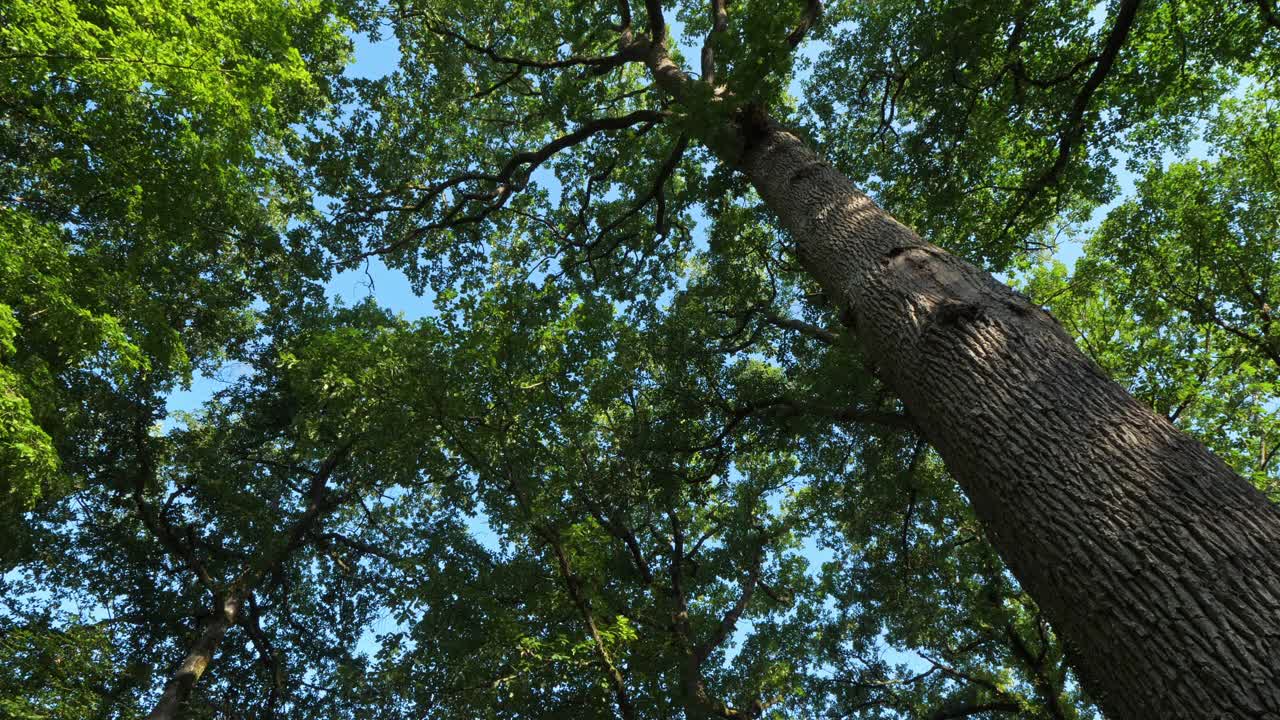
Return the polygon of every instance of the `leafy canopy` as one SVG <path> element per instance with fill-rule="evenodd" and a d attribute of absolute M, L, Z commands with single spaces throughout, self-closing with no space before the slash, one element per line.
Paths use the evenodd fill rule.
<path fill-rule="evenodd" d="M 0 602 L 0 712 L 12 717 L 131 718 L 145 714 L 228 596 L 244 602 L 183 707 L 191 717 L 988 717 L 1096 718 L 1073 677 L 1068 652 L 992 550 L 952 479 L 862 356 L 732 162 L 735 125 L 760 108 L 801 131 L 844 172 L 931 240 L 1007 276 L 1056 315 L 1100 366 L 1277 498 L 1277 395 L 1277 87 L 1280 23 L 1272 3 L 1140 2 L 801 2 L 659 3 L 208 0 L 196 2 L 14 0 L 0 9 L 0 463 L 6 575 Z M 341 269 L 383 273 L 406 275 L 432 309 L 414 322 L 369 299 L 348 308 L 326 297 L 324 282 Z M 395 44 L 399 61 L 376 79 L 342 73 L 356 34 Z M 169 414 L 165 397 L 200 373 L 228 380 L 194 412 Z M 660 36 L 682 76 L 707 81 L 674 93 L 641 62 Z"/>

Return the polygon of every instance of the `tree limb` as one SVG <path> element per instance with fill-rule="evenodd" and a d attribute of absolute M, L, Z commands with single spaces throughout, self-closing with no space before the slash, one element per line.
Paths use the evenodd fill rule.
<path fill-rule="evenodd" d="M 1280 30 L 1280 15 L 1277 14 L 1276 10 L 1271 4 L 1270 0 L 1257 0 L 1264 22 L 1277 30 Z"/>
<path fill-rule="evenodd" d="M 787 37 L 787 46 L 794 49 L 803 41 L 805 36 L 816 24 L 820 18 L 823 11 L 823 6 L 821 0 L 806 0 L 806 7 L 797 25 Z"/>
<path fill-rule="evenodd" d="M 741 585 L 741 592 L 733 607 L 726 612 L 710 637 L 694 647 L 693 660 L 700 668 L 715 649 L 721 645 L 735 630 L 739 619 L 748 605 L 759 583 L 765 552 L 765 543 L 763 537 L 758 544 L 754 560 L 748 571 L 747 578 Z"/>
<path fill-rule="evenodd" d="M 620 713 L 625 720 L 634 720 L 635 713 L 624 678 L 610 654 L 599 631 L 590 607 L 590 603 L 583 593 L 580 582 L 573 571 L 567 554 L 556 531 L 548 527 L 543 534 L 545 539 L 552 548 L 557 560 L 558 569 L 573 603 L 581 615 L 591 635 L 596 652 L 605 667 L 609 681 L 613 688 Z"/>
<path fill-rule="evenodd" d="M 1071 108 L 1058 134 L 1058 151 L 1053 165 L 1027 188 L 1022 200 L 1005 225 L 1002 235 L 1010 229 L 1014 221 L 1039 193 L 1057 183 L 1068 165 L 1072 151 L 1083 137 L 1085 126 L 1085 115 L 1092 97 L 1108 76 L 1133 27 L 1137 12 L 1142 0 L 1122 0 L 1105 42 L 1102 52 L 1097 55 L 1093 71 L 1075 97 Z"/>
<path fill-rule="evenodd" d="M 997 712 L 1018 712 L 1022 710 L 1022 706 L 1016 702 L 1008 701 L 1001 702 L 975 703 L 941 709 L 930 716 L 931 720 L 952 720 L 968 717 L 982 713 Z"/>
<path fill-rule="evenodd" d="M 716 69 L 714 54 L 714 44 L 716 37 L 727 29 L 727 13 L 724 0 L 710 0 L 710 6 L 712 25 L 704 40 L 701 52 L 701 72 L 703 81 L 709 84 L 714 84 Z"/>
<path fill-rule="evenodd" d="M 799 332 L 827 345 L 833 345 L 837 343 L 839 337 L 836 333 L 796 319 L 781 316 L 771 311 L 766 311 L 762 315 L 765 320 L 774 326 Z"/>
<path fill-rule="evenodd" d="M 498 173 L 467 172 L 428 186 L 423 197 L 406 210 L 421 212 L 447 191 L 453 190 L 458 196 L 457 201 L 448 209 L 441 213 L 441 219 L 419 227 L 393 243 L 363 252 L 350 260 L 355 261 L 394 252 L 415 241 L 430 231 L 480 222 L 504 206 L 511 196 L 523 188 L 534 171 L 556 153 L 581 143 L 599 133 L 621 130 L 643 123 L 658 123 L 666 118 L 665 112 L 652 110 L 637 110 L 626 115 L 592 119 L 582 123 L 573 131 L 560 136 L 535 150 L 518 152 L 509 157 Z M 458 188 L 473 181 L 493 184 L 493 188 L 481 191 L 463 192 Z M 480 209 L 469 215 L 459 215 L 471 201 L 485 201 Z"/>
<path fill-rule="evenodd" d="M 145 499 L 145 492 L 148 481 L 155 481 L 156 470 L 151 453 L 146 419 L 140 410 L 134 421 L 133 438 L 141 467 L 137 469 L 133 490 L 133 501 L 139 517 L 145 526 L 173 558 L 192 572 L 203 587 L 216 596 L 218 591 L 216 582 L 202 560 L 198 557 L 192 544 L 184 543 L 162 513 L 155 511 Z"/>
<path fill-rule="evenodd" d="M 249 609 L 247 622 L 242 623 L 247 631 L 260 659 L 268 669 L 271 675 L 271 689 L 269 695 L 267 707 L 267 714 L 271 717 L 276 717 L 276 709 L 285 686 L 283 668 L 279 657 L 262 628 L 260 622 L 260 613 L 253 593 L 248 593 L 247 598 Z"/>
<path fill-rule="evenodd" d="M 600 252 L 593 252 L 609 234 L 615 231 L 656 199 L 655 222 L 654 232 L 657 237 L 665 236 L 668 229 L 665 216 L 665 203 L 663 188 L 666 182 L 672 175 L 688 146 L 688 136 L 682 135 L 677 139 L 649 189 L 632 204 L 627 210 L 599 229 L 592 240 L 580 244 L 574 243 L 576 247 L 586 249 L 587 253 L 583 259 L 577 261 L 565 263 L 563 267 L 567 270 L 585 263 L 592 264 L 596 258 L 605 256 L 617 246 L 620 240 L 616 240 Z"/>
<path fill-rule="evenodd" d="M 285 533 L 286 541 L 276 552 L 263 554 L 241 572 L 232 585 L 247 591 L 252 589 L 261 577 L 272 571 L 302 545 L 306 537 L 322 518 L 338 506 L 339 499 L 328 492 L 327 485 L 335 470 L 349 455 L 353 447 L 354 441 L 349 440 L 344 442 L 327 457 L 313 475 L 308 492 L 308 507 Z"/>
<path fill-rule="evenodd" d="M 182 706 L 187 700 L 196 682 L 208 667 L 216 650 L 228 628 L 237 622 L 241 604 L 241 597 L 233 592 L 221 598 L 206 621 L 199 637 L 189 650 L 177 669 L 167 682 L 159 700 L 146 720 L 175 720 Z"/>
<path fill-rule="evenodd" d="M 648 23 L 648 30 L 651 42 L 656 45 L 665 45 L 666 39 L 666 29 L 665 20 L 661 4 L 661 0 L 645 0 L 645 5 Z"/>
<path fill-rule="evenodd" d="M 632 27 L 632 15 L 629 0 L 618 0 L 618 8 L 621 22 L 618 29 L 621 34 L 629 35 Z"/>
<path fill-rule="evenodd" d="M 1083 120 L 1091 98 L 1107 77 L 1111 70 L 1132 29 L 1141 0 L 1122 0 L 1111 30 L 1093 71 L 1076 97 L 1066 123 L 1059 136 L 1059 151 L 1057 159 L 1049 172 L 1049 182 L 1054 182 L 1065 168 L 1074 145 L 1081 139 L 1084 128 Z"/>
<path fill-rule="evenodd" d="M 497 63 L 528 69 L 539 70 L 561 69 L 578 66 L 591 67 L 596 73 L 604 73 L 630 62 L 643 62 L 643 57 L 624 48 L 610 56 L 580 56 L 576 55 L 556 60 L 545 60 L 505 55 L 496 51 L 492 45 L 483 46 L 448 28 L 428 23 L 424 26 L 431 32 L 454 40 L 469 50 L 480 54 Z"/>

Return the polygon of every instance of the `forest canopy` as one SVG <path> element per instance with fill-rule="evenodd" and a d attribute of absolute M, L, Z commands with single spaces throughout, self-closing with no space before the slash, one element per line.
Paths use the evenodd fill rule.
<path fill-rule="evenodd" d="M 0 716 L 17 719 L 238 718 L 931 718 L 1280 718 L 1280 261 L 1280 8 L 1270 0 L 1056 0 L 188 0 L 4 0 L 0 19 Z"/>

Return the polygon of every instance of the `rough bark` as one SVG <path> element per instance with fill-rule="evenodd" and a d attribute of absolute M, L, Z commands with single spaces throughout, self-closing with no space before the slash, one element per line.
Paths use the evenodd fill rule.
<path fill-rule="evenodd" d="M 167 523 L 146 504 L 140 485 L 135 495 L 136 506 L 148 528 L 159 537 L 171 554 L 184 561 L 197 577 L 216 597 L 214 610 L 206 620 L 201 635 L 189 651 L 176 672 L 167 682 L 160 699 L 146 720 L 167 720 L 177 717 L 178 709 L 187 702 L 195 684 L 207 668 L 226 631 L 240 620 L 241 607 L 259 582 L 288 559 L 296 550 L 304 545 L 327 515 L 337 509 L 344 498 L 329 492 L 328 485 L 335 472 L 352 451 L 354 441 L 346 440 L 334 450 L 311 476 L 306 508 L 284 534 L 284 542 L 252 559 L 225 591 L 217 589 L 215 581 L 190 545 L 184 543 Z M 282 686 L 281 667 L 270 651 L 269 642 L 256 625 L 259 617 L 255 611 L 252 619 L 255 626 L 250 629 L 251 636 L 263 659 L 273 670 L 274 688 Z M 278 697 L 273 689 L 271 703 Z"/>
<path fill-rule="evenodd" d="M 179 717 L 179 710 L 186 704 L 197 681 L 208 667 L 217 648 L 227 630 L 236 623 L 242 601 L 236 594 L 230 594 L 223 598 L 216 609 L 206 620 L 200 636 L 192 646 L 174 674 L 167 682 L 160 699 L 146 720 L 172 720 Z"/>
<path fill-rule="evenodd" d="M 958 480 L 1000 554 L 1064 639 L 1085 687 L 1112 718 L 1280 718 L 1280 510 L 1204 447 L 1135 400 L 1081 353 L 1053 317 L 989 275 L 921 239 L 874 204 L 795 135 L 766 120 L 747 128 L 747 149 L 736 162 L 795 239 L 800 260 L 842 310 L 861 343 Z"/>

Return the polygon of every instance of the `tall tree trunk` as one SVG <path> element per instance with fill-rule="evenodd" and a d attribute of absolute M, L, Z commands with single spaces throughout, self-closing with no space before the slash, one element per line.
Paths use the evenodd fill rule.
<path fill-rule="evenodd" d="M 1280 510 L 1205 448 L 1127 394 L 1084 355 L 1050 315 L 988 274 L 928 243 L 884 212 L 793 134 L 765 119 L 744 130 L 749 144 L 738 165 L 794 237 L 800 261 L 841 308 L 861 344 L 955 475 L 998 551 L 1064 640 L 1085 687 L 1112 718 L 1280 718 Z"/>
<path fill-rule="evenodd" d="M 178 717 L 179 710 L 188 700 L 195 684 L 210 663 L 217 647 L 228 629 L 237 621 L 241 603 L 239 595 L 232 593 L 224 597 L 215 610 L 206 620 L 201 635 L 191 648 L 174 674 L 166 684 L 160 699 L 151 713 L 147 716 L 147 720 L 172 720 Z"/>

